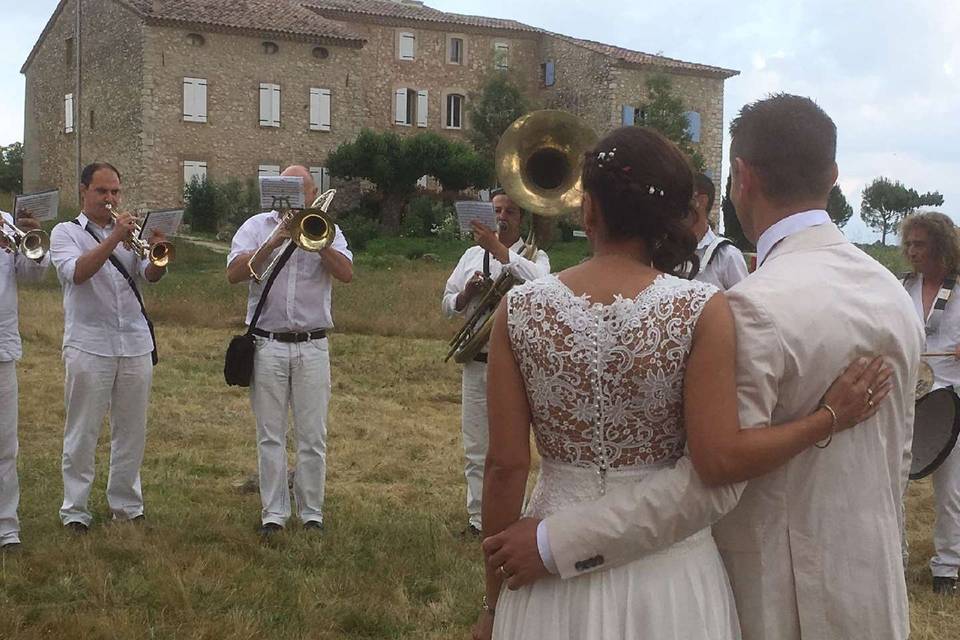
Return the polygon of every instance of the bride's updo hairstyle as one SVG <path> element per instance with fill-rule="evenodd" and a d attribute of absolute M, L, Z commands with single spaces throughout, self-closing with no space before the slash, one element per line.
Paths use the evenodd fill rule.
<path fill-rule="evenodd" d="M 697 241 L 686 220 L 690 210 L 693 193 L 693 172 L 684 154 L 671 142 L 657 131 L 648 128 L 629 126 L 617 129 L 606 136 L 587 154 L 583 171 L 583 187 L 598 205 L 610 240 L 643 239 L 651 252 L 654 267 L 666 273 L 677 273 L 683 270 L 684 263 L 692 262 L 696 270 L 698 263 L 695 253 Z"/>

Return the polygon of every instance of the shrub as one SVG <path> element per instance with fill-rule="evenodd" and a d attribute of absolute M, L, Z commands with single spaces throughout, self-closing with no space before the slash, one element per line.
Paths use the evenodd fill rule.
<path fill-rule="evenodd" d="M 452 209 L 442 202 L 427 196 L 422 196 L 411 200 L 401 226 L 401 235 L 408 237 L 427 237 L 435 234 L 434 229 L 440 225 Z"/>
<path fill-rule="evenodd" d="M 217 204 L 218 199 L 216 186 L 210 181 L 205 178 L 201 179 L 195 176 L 185 187 L 184 192 L 185 207 L 184 218 L 193 230 L 215 233 L 219 225 L 218 215 L 220 214 Z"/>
<path fill-rule="evenodd" d="M 217 189 L 218 197 L 219 220 L 235 228 L 241 226 L 247 219 L 261 211 L 258 181 L 250 177 L 246 181 L 234 178 L 219 185 Z"/>

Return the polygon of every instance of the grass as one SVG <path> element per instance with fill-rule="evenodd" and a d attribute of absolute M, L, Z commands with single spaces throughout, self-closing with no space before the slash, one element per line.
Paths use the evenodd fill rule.
<path fill-rule="evenodd" d="M 295 526 L 267 546 L 256 541 L 259 496 L 237 488 L 256 468 L 254 425 L 246 392 L 222 384 L 222 359 L 227 340 L 240 326 L 246 289 L 225 284 L 223 256 L 180 242 L 177 265 L 169 277 L 145 293 L 158 327 L 161 361 L 155 372 L 143 482 L 149 521 L 146 527 L 106 523 L 105 487 L 108 449 L 106 432 L 101 438 L 92 501 L 96 524 L 88 537 L 78 540 L 63 533 L 56 515 L 62 495 L 59 466 L 63 427 L 60 292 L 52 273 L 39 285 L 22 288 L 20 295 L 25 358 L 19 365 L 21 516 L 25 546 L 19 557 L 0 557 L 0 638 L 210 638 L 463 638 L 477 613 L 482 587 L 478 548 L 455 535 L 465 524 L 459 424 L 459 368 L 442 362 L 446 341 L 456 326 L 439 318 L 439 292 L 461 249 L 436 247 L 439 263 L 405 257 L 413 243 L 370 247 L 381 262 L 359 256 L 355 283 L 335 288 L 336 333 L 331 338 L 333 382 L 328 459 L 326 533 L 314 539 Z M 958 604 L 931 596 L 926 560 L 931 554 L 932 500 L 929 480 L 911 484 L 908 502 L 911 561 L 908 573 L 914 640 L 960 636 Z"/>

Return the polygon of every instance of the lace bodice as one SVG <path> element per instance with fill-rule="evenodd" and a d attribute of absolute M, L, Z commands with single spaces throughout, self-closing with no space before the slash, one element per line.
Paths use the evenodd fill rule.
<path fill-rule="evenodd" d="M 557 277 L 551 276 L 516 287 L 508 293 L 508 329 L 510 341 L 524 379 L 539 453 L 545 459 L 601 471 L 622 470 L 673 461 L 681 455 L 685 442 L 682 405 L 682 382 L 694 328 L 706 302 L 718 290 L 712 285 L 661 275 L 634 299 L 617 298 L 612 304 L 591 303 L 587 296 L 575 296 Z"/>

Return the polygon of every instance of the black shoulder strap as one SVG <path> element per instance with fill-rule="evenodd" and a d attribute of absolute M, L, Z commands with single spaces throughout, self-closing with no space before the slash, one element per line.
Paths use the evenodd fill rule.
<path fill-rule="evenodd" d="M 486 249 L 484 253 L 483 264 L 483 274 L 485 278 L 489 278 L 491 273 L 490 268 L 490 252 Z"/>
<path fill-rule="evenodd" d="M 278 274 L 286 264 L 296 247 L 293 242 L 289 242 L 287 246 L 279 258 L 277 263 L 271 272 L 266 284 L 262 292 L 253 316 L 249 325 L 247 333 L 251 333 L 254 329 L 260 316 L 266 301 L 267 295 L 275 280 Z"/>
<path fill-rule="evenodd" d="M 108 259 L 114 267 L 119 271 L 131 288 L 139 304 L 141 312 L 148 326 L 153 346 L 151 357 L 153 365 L 158 364 L 158 355 L 157 346 L 153 324 L 147 313 L 141 296 L 133 278 L 115 255 L 112 252 Z M 101 241 L 93 231 L 88 227 L 83 227 L 99 245 Z M 71 221 L 79 226 L 82 226 L 77 218 Z"/>

